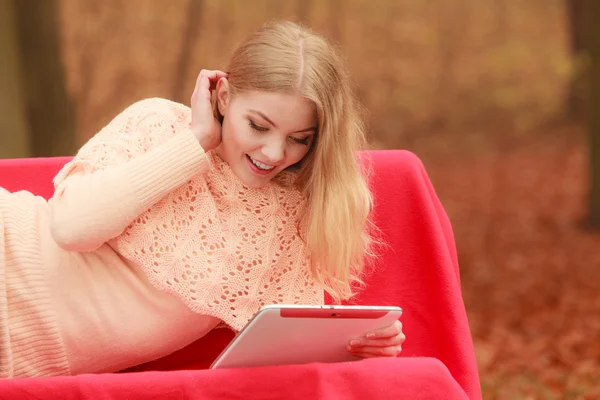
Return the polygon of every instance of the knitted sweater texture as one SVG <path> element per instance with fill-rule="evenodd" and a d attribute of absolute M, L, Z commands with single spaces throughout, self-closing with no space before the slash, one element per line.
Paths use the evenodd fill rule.
<path fill-rule="evenodd" d="M 161 98 L 139 101 L 122 112 L 89 141 L 55 178 L 55 194 L 48 202 L 27 192 L 9 193 L 0 187 L 0 377 L 44 376 L 118 370 L 163 356 L 182 348 L 222 322 L 239 331 L 262 305 L 278 303 L 323 304 L 323 293 L 310 274 L 308 250 L 302 238 L 305 226 L 302 216 L 307 203 L 294 184 L 294 172 L 282 172 L 263 188 L 246 188 L 214 151 L 204 152 L 190 129 L 191 113 L 188 107 Z"/>

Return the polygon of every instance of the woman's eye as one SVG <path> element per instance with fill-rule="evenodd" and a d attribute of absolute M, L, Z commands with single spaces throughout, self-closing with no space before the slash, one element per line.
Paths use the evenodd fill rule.
<path fill-rule="evenodd" d="M 309 137 L 304 138 L 300 138 L 292 137 L 290 138 L 295 142 L 300 144 L 307 145 L 309 141 Z"/>
<path fill-rule="evenodd" d="M 260 132 L 264 132 L 268 130 L 268 128 L 262 127 L 257 125 L 251 120 L 249 120 L 249 126 L 253 129 Z"/>

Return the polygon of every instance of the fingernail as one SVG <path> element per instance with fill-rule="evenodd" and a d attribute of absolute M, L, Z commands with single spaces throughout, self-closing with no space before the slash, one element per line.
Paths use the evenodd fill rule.
<path fill-rule="evenodd" d="M 350 342 L 350 346 L 356 346 L 360 344 L 360 341 L 358 340 L 353 340 Z"/>

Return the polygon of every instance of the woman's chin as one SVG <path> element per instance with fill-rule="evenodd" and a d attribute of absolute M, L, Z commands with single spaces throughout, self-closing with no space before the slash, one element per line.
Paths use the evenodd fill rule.
<path fill-rule="evenodd" d="M 258 189 L 268 184 L 275 175 L 274 174 L 264 175 L 260 175 L 255 173 L 247 168 L 243 168 L 243 171 L 234 171 L 234 172 L 243 185 L 249 188 L 254 189 Z"/>

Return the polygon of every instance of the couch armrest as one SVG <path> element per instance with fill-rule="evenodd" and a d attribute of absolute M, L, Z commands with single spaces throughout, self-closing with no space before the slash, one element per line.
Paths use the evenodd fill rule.
<path fill-rule="evenodd" d="M 435 358 L 381 358 L 343 363 L 251 368 L 245 369 L 157 372 L 89 375 L 70 377 L 35 378 L 0 381 L 0 398 L 37 399 L 96 399 L 109 398 L 115 400 L 135 398 L 139 400 L 150 399 L 245 399 L 249 398 L 301 400 L 308 399 L 392 399 L 405 398 L 413 400 L 457 399 L 466 400 L 467 396 L 444 365 Z"/>

